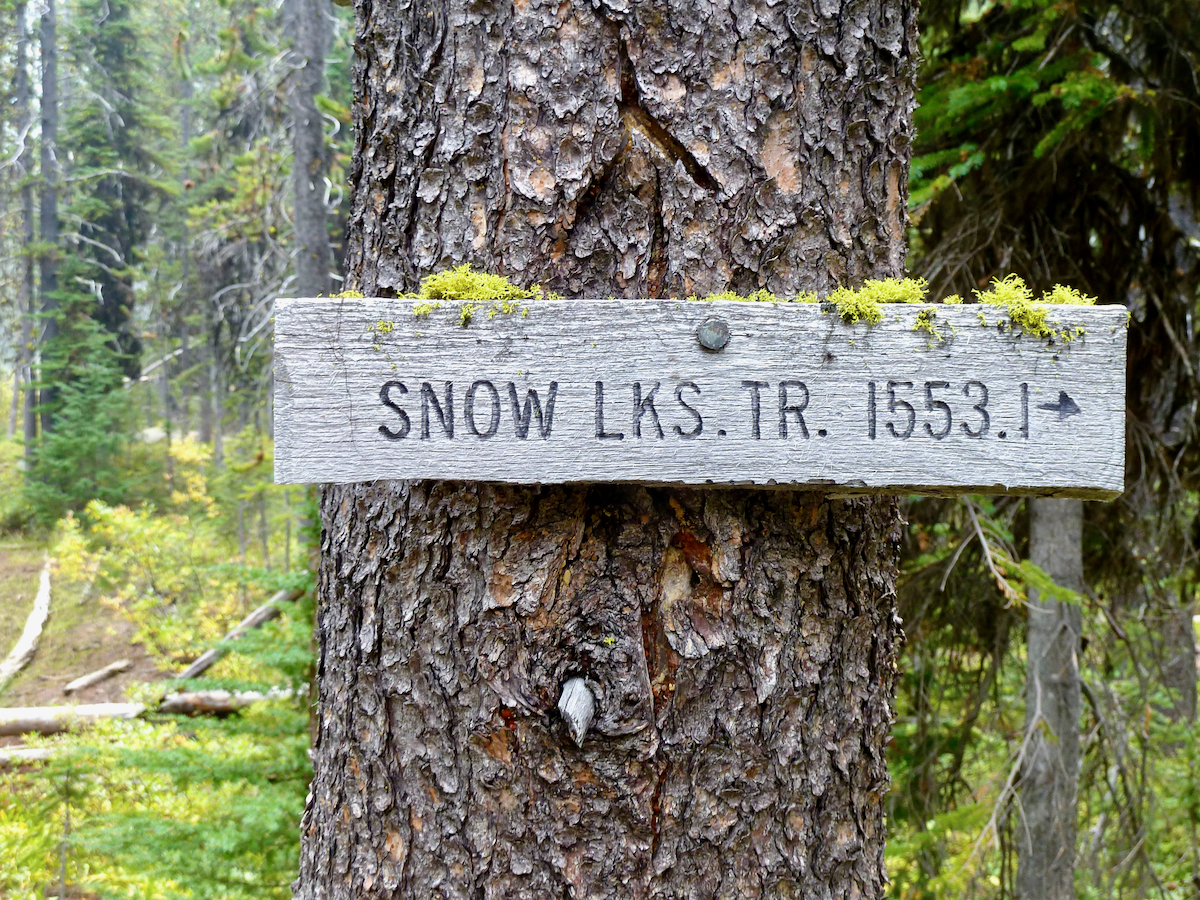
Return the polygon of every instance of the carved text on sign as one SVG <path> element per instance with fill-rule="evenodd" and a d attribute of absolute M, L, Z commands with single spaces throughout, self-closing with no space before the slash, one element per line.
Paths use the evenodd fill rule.
<path fill-rule="evenodd" d="M 970 490 L 1103 497 L 1119 494 L 1123 477 L 1125 311 L 1116 308 L 1060 307 L 1053 314 L 1083 332 L 1069 344 L 1026 336 L 1008 326 L 1001 311 L 976 307 L 937 307 L 943 338 L 913 328 L 922 306 L 889 306 L 883 323 L 848 325 L 816 305 L 655 301 L 530 301 L 522 315 L 475 316 L 465 328 L 451 307 L 418 317 L 406 300 L 280 300 L 276 318 L 276 477 L 282 481 L 349 481 L 385 478 L 447 478 L 525 483 L 602 482 L 803 485 L 849 491 L 909 490 L 936 493 Z M 698 329 L 715 320 L 728 326 L 727 340 L 714 350 L 697 340 Z"/>

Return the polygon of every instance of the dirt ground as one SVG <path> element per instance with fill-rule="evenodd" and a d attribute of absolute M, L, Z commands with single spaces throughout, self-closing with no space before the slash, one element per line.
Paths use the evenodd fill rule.
<path fill-rule="evenodd" d="M 6 655 L 20 636 L 36 595 L 43 558 L 43 551 L 41 547 L 31 543 L 0 540 L 0 660 Z"/>
<path fill-rule="evenodd" d="M 83 585 L 56 582 L 52 573 L 50 613 L 34 659 L 0 695 L 0 707 L 40 706 L 125 701 L 130 684 L 160 680 L 165 676 L 143 647 L 132 640 L 134 627 L 114 611 L 100 604 L 95 596 L 88 596 Z M 0 656 L 7 654 L 23 627 L 35 595 L 43 559 L 41 548 L 24 547 L 0 552 Z M 121 659 L 130 659 L 134 666 L 119 675 L 69 696 L 63 694 L 62 687 L 76 678 Z M 18 739 L 0 738 L 0 746 L 19 743 Z M 18 620 L 14 630 L 10 620 Z"/>

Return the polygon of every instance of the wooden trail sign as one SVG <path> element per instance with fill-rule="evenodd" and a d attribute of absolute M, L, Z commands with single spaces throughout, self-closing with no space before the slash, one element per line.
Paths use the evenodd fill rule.
<path fill-rule="evenodd" d="M 1080 333 L 1072 342 L 1042 340 L 1011 329 L 1002 308 L 938 305 L 929 330 L 916 327 L 925 305 L 885 305 L 883 323 L 847 325 L 822 305 L 657 300 L 525 301 L 518 305 L 448 303 L 417 316 L 412 299 L 327 299 L 278 300 L 275 323 L 275 473 L 279 484 L 427 478 L 519 483 L 622 482 L 813 487 L 837 493 L 906 492 L 941 494 L 974 491 L 1109 499 L 1123 491 L 1126 313 L 1123 307 L 1051 307 L 1050 320 Z"/>

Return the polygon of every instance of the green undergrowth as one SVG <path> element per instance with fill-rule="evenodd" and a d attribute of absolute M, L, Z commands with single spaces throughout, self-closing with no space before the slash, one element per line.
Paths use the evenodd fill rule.
<path fill-rule="evenodd" d="M 271 444 L 250 433 L 227 438 L 223 468 L 213 466 L 207 447 L 181 437 L 170 444 L 172 464 L 161 507 L 109 505 L 95 501 L 55 527 L 50 552 L 57 561 L 52 614 L 28 678 L 58 678 L 81 667 L 82 640 L 104 643 L 136 637 L 161 668 L 174 671 L 220 641 L 243 616 L 279 589 L 300 589 L 304 595 L 294 603 L 279 603 L 280 616 L 225 646 L 227 653 L 200 680 L 140 683 L 127 687 L 127 698 L 153 705 L 167 690 L 248 690 L 275 695 L 224 718 L 148 715 L 140 720 L 103 722 L 86 730 L 26 741 L 27 746 L 51 750 L 49 760 L 0 769 L 0 897 L 27 900 L 49 896 L 191 900 L 288 899 L 299 852 L 299 822 L 312 769 L 308 758 L 314 577 L 307 567 L 319 519 L 313 493 L 281 496 L 288 489 L 270 484 Z M 265 528 L 264 546 L 250 539 L 239 548 L 239 507 L 246 538 Z M 126 620 L 116 636 L 106 630 L 115 617 Z"/>

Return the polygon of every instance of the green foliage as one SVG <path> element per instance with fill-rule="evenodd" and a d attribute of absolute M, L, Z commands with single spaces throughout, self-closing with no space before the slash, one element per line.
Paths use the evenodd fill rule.
<path fill-rule="evenodd" d="M 0 772 L 0 850 L 7 862 L 0 870 L 0 894 L 12 898 L 41 897 L 44 888 L 58 883 L 64 840 L 67 854 L 67 884 L 111 896 L 178 898 L 234 898 L 289 897 L 299 851 L 299 819 L 311 770 L 308 760 L 307 711 L 296 701 L 262 702 L 229 719 L 107 723 L 85 734 L 44 742 L 58 751 L 52 761 L 30 773 Z M 303 630 L 289 634 L 266 625 L 276 640 L 303 638 Z M 64 829 L 69 806 L 71 831 Z"/>
<path fill-rule="evenodd" d="M 128 443 L 131 417 L 128 394 L 121 390 L 121 373 L 111 352 L 101 342 L 104 338 L 93 328 L 85 328 L 82 340 L 71 347 L 55 372 L 59 399 L 53 415 L 54 429 L 43 436 L 24 490 L 24 502 L 32 521 L 45 528 L 68 511 L 80 511 L 92 498 L 119 503 L 132 485 L 122 465 L 122 455 Z M 64 335 L 60 347 L 72 338 Z"/>
<path fill-rule="evenodd" d="M 60 522 L 52 552 L 58 561 L 57 584 L 90 583 L 100 602 L 121 611 L 136 624 L 140 638 L 168 665 L 192 658 L 215 643 L 270 591 L 285 587 L 305 590 L 305 599 L 281 606 L 281 616 L 225 647 L 229 653 L 204 678 L 172 687 L 286 692 L 282 699 L 257 703 L 226 719 L 157 718 L 153 721 L 111 722 L 81 733 L 31 742 L 56 751 L 50 762 L 30 770 L 0 770 L 0 896 L 39 898 L 57 883 L 64 845 L 68 887 L 114 897 L 231 898 L 288 897 L 298 854 L 300 816 L 309 777 L 308 692 L 312 677 L 313 576 L 307 571 L 270 571 L 236 562 L 234 510 L 260 495 L 270 463 L 269 448 L 248 434 L 230 442 L 230 466 L 213 478 L 209 448 L 187 439 L 174 442 L 163 496 L 168 510 L 89 503 L 83 515 Z M 161 684 L 140 687 L 138 696 L 153 701 L 164 692 Z M 308 544 L 317 537 L 312 524 L 297 537 Z M 302 508 L 311 523 L 318 519 L 310 499 Z M 270 537 L 277 546 L 281 537 L 277 526 Z"/>
<path fill-rule="evenodd" d="M 21 468 L 24 456 L 24 446 L 16 441 L 0 440 L 0 533 L 18 530 L 31 524 L 31 517 L 25 504 L 24 489 L 26 480 Z"/>

